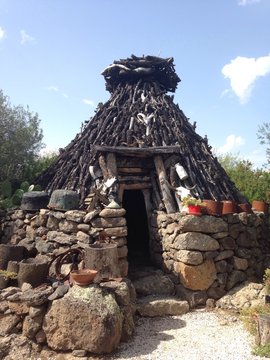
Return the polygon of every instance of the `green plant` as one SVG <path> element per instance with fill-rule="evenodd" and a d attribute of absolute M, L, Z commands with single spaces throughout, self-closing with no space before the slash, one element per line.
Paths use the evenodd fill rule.
<path fill-rule="evenodd" d="M 18 274 L 16 272 L 12 272 L 5 270 L 0 270 L 0 276 L 2 276 L 5 280 L 12 279 L 16 279 Z"/>
<path fill-rule="evenodd" d="M 270 344 L 266 344 L 268 345 L 261 345 L 254 347 L 253 351 L 252 349 L 252 354 L 255 355 L 262 357 L 265 357 L 270 358 Z"/>
<path fill-rule="evenodd" d="M 204 204 L 202 200 L 194 198 L 194 197 L 187 196 L 182 199 L 182 204 L 185 206 L 193 205 L 196 206 L 204 206 Z"/>
<path fill-rule="evenodd" d="M 7 181 L 3 181 L 0 185 L 0 208 L 5 209 L 6 209 L 18 206 L 21 204 L 22 197 L 25 192 L 29 192 L 34 190 L 38 191 L 41 190 L 40 186 L 38 185 L 31 185 L 26 181 L 22 182 L 20 186 L 20 188 L 16 189 L 12 194 L 12 186 L 11 182 Z"/>
<path fill-rule="evenodd" d="M 247 308 L 242 309 L 240 313 L 240 317 L 243 322 L 244 326 L 252 335 L 256 335 L 257 327 L 257 319 L 259 314 L 269 314 L 270 316 L 270 304 L 261 304 L 263 305 L 259 305 Z"/>

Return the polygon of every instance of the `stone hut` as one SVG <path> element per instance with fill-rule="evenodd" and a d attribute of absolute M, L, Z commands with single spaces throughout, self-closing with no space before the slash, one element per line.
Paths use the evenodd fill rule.
<path fill-rule="evenodd" d="M 36 182 L 50 192 L 56 189 L 70 189 L 79 192 L 82 207 L 91 211 L 114 201 L 126 210 L 127 232 L 129 259 L 142 262 L 155 259 L 151 244 L 152 239 L 151 217 L 158 211 L 163 211 L 168 214 L 176 213 L 180 211 L 179 193 L 188 189 L 193 196 L 200 199 L 231 200 L 243 203 L 247 202 L 236 188 L 211 152 L 207 137 L 203 138 L 195 132 L 196 124 L 191 124 L 180 108 L 173 101 L 173 95 L 166 94 L 174 92 L 180 80 L 175 71 L 172 58 L 165 59 L 152 56 L 137 57 L 132 54 L 131 58 L 114 62 L 103 71 L 107 89 L 112 95 L 105 104 L 99 104 L 95 116 L 86 122 L 82 130 L 61 153 L 56 161 Z M 177 171 L 180 166 L 186 175 L 179 177 Z"/>

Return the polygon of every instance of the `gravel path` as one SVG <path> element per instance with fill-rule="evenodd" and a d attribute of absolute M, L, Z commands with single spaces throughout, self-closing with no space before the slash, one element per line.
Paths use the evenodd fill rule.
<path fill-rule="evenodd" d="M 122 360 L 126 359 L 133 360 L 207 360 L 211 359 L 216 360 L 253 360 L 258 359 L 262 360 L 267 358 L 252 355 L 251 351 L 253 339 L 244 329 L 241 321 L 234 317 L 229 315 L 220 315 L 220 313 L 198 310 L 181 316 L 177 316 L 161 318 L 139 318 L 136 327 L 135 336 L 127 343 L 122 343 L 117 351 L 114 355 L 106 356 L 106 359 L 115 359 Z"/>

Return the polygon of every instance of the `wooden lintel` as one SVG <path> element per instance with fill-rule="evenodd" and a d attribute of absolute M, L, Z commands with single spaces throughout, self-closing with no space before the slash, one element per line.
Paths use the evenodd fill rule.
<path fill-rule="evenodd" d="M 148 176 L 129 176 L 125 175 L 127 176 L 119 176 L 119 178 L 118 178 L 120 183 L 123 182 L 132 182 L 136 183 L 136 182 L 140 183 L 145 182 L 143 183 L 148 182 L 150 183 L 150 177 Z"/>
<path fill-rule="evenodd" d="M 128 190 L 145 189 L 150 188 L 153 186 L 149 183 L 137 183 L 133 184 L 120 184 L 123 185 L 123 190 Z"/>
<path fill-rule="evenodd" d="M 148 171 L 148 169 L 145 169 L 137 167 L 118 167 L 118 170 L 119 174 L 140 174 L 147 173 Z"/>
<path fill-rule="evenodd" d="M 174 146 L 164 146 L 154 147 L 136 148 L 119 146 L 119 147 L 104 146 L 98 145 L 93 145 L 92 148 L 96 151 L 103 152 L 108 153 L 106 152 L 116 153 L 128 156 L 137 156 L 150 157 L 157 154 L 179 153 L 181 149 L 181 147 L 176 145 Z"/>

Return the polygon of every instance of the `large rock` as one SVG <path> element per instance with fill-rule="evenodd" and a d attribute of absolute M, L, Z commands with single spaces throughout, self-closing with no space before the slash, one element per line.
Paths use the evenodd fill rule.
<path fill-rule="evenodd" d="M 13 332 L 17 324 L 21 321 L 21 317 L 16 314 L 1 314 L 0 317 L 0 336 L 5 336 Z"/>
<path fill-rule="evenodd" d="M 212 216 L 200 216 L 202 217 L 194 216 L 186 216 L 181 218 L 181 230 L 184 232 L 195 231 L 193 232 L 212 233 L 224 232 L 228 231 L 228 225 L 223 219 Z"/>
<path fill-rule="evenodd" d="M 241 258 L 234 256 L 233 259 L 233 265 L 236 270 L 241 270 L 245 271 L 248 267 L 248 260 L 243 258 Z"/>
<path fill-rule="evenodd" d="M 213 251 L 219 249 L 219 245 L 218 241 L 207 235 L 201 233 L 191 232 L 186 232 L 188 233 L 179 234 L 171 246 L 175 249 L 180 250 L 190 250 L 209 251 Z"/>
<path fill-rule="evenodd" d="M 113 296 L 103 289 L 95 285 L 84 288 L 75 285 L 71 289 L 64 297 L 53 302 L 51 307 L 45 316 L 43 324 L 43 329 L 46 335 L 48 345 L 55 350 L 69 350 L 80 349 L 95 353 L 109 353 L 116 349 L 121 339 L 123 316 Z"/>
<path fill-rule="evenodd" d="M 247 279 L 247 275 L 242 271 L 238 270 L 233 270 L 229 275 L 227 282 L 226 289 L 229 290 L 233 288 L 236 284 L 243 282 Z"/>
<path fill-rule="evenodd" d="M 180 315 L 187 313 L 189 310 L 189 305 L 187 301 L 183 301 L 176 298 L 169 297 L 169 298 L 144 297 L 138 301 L 136 308 L 137 312 L 142 316 L 149 317 L 165 316 Z"/>
<path fill-rule="evenodd" d="M 66 220 L 71 221 L 78 223 L 82 223 L 84 218 L 86 214 L 86 212 L 78 210 L 70 210 L 65 212 L 65 216 Z"/>
<path fill-rule="evenodd" d="M 233 256 L 234 252 L 231 250 L 223 250 L 225 251 L 221 251 L 217 257 L 215 257 L 215 261 L 220 261 L 226 259 L 227 259 Z"/>
<path fill-rule="evenodd" d="M 109 237 L 113 236 L 120 237 L 127 236 L 127 228 L 125 225 L 124 227 L 120 227 L 106 228 L 106 233 Z"/>
<path fill-rule="evenodd" d="M 201 252 L 186 250 L 181 250 L 177 252 L 176 257 L 177 260 L 186 264 L 193 265 L 198 265 L 202 263 L 203 261 L 203 256 Z"/>
<path fill-rule="evenodd" d="M 232 289 L 224 296 L 217 301 L 216 306 L 223 309 L 229 309 L 242 310 L 243 308 L 247 308 L 253 306 L 264 305 L 265 301 L 265 291 L 262 284 L 255 283 L 249 282 L 245 282 Z"/>
<path fill-rule="evenodd" d="M 177 268 L 179 274 L 180 282 L 187 288 L 193 290 L 207 290 L 213 283 L 216 278 L 216 270 L 215 265 L 213 260 L 207 260 L 201 264 L 196 266 L 192 266 L 179 262 Z"/>
<path fill-rule="evenodd" d="M 73 233 L 77 231 L 77 228 L 78 224 L 76 222 L 72 221 L 65 220 L 61 220 L 59 223 L 59 230 L 65 233 L 69 234 Z"/>
<path fill-rule="evenodd" d="M 173 283 L 168 276 L 165 275 L 153 274 L 152 275 L 146 276 L 133 281 L 133 284 L 135 288 L 137 293 L 141 295 L 151 295 L 155 294 L 166 295 L 170 295 L 174 294 L 174 285 Z"/>
<path fill-rule="evenodd" d="M 126 211 L 125 209 L 121 208 L 119 209 L 105 208 L 99 214 L 100 217 L 108 218 L 121 217 L 125 215 Z"/>
<path fill-rule="evenodd" d="M 69 245 L 77 242 L 76 237 L 73 235 L 65 234 L 61 232 L 55 231 L 49 231 L 47 235 L 47 240 L 50 241 L 56 242 L 60 244 L 67 245 Z"/>
<path fill-rule="evenodd" d="M 176 290 L 176 295 L 183 300 L 186 300 L 191 308 L 194 308 L 198 306 L 204 306 L 206 303 L 207 299 L 207 295 L 206 291 L 193 291 L 186 288 L 181 284 L 175 286 Z"/>
<path fill-rule="evenodd" d="M 108 228 L 115 227 L 119 227 L 126 226 L 126 219 L 123 217 L 118 217 L 114 218 L 110 217 L 111 218 L 105 218 L 100 217 L 96 218 L 91 221 L 91 225 L 94 227 Z"/>

